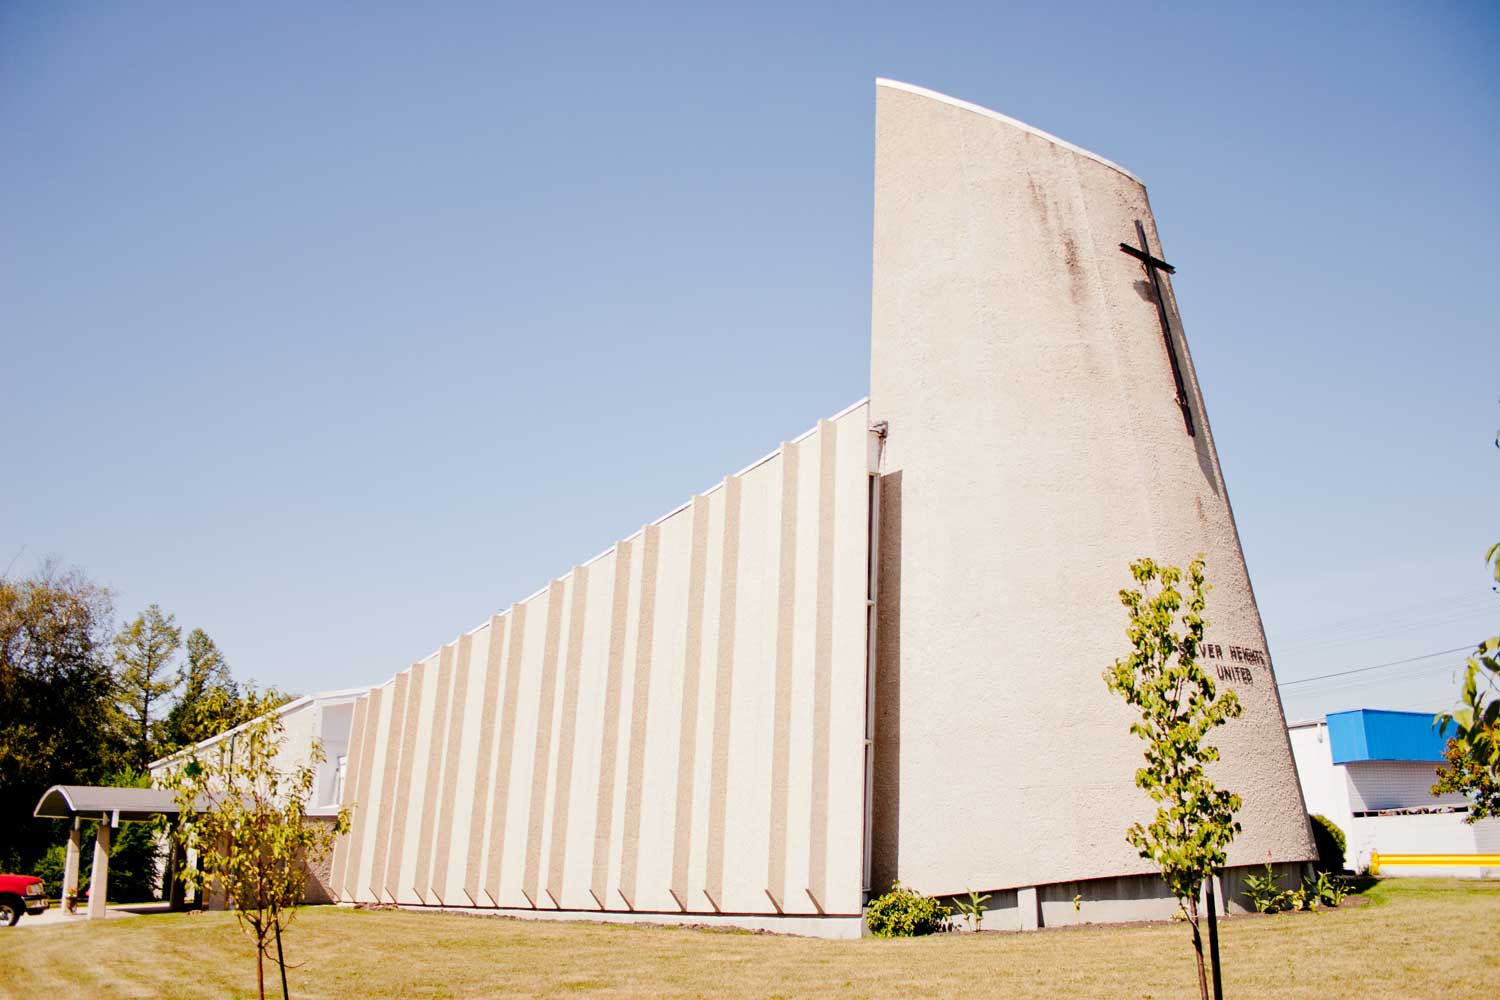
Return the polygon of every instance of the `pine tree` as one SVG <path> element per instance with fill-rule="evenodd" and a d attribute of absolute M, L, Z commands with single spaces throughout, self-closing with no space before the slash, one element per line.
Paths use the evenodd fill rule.
<path fill-rule="evenodd" d="M 154 602 L 118 633 L 114 640 L 116 709 L 122 735 L 129 746 L 128 758 L 133 766 L 143 769 L 154 759 L 161 744 L 158 718 L 161 705 L 178 686 L 179 680 L 172 668 L 172 661 L 181 646 L 181 632 L 173 615 L 164 613 Z"/>
<path fill-rule="evenodd" d="M 215 735 L 243 720 L 238 718 L 235 709 L 240 701 L 238 687 L 233 680 L 226 659 L 212 639 L 201 629 L 194 629 L 188 636 L 186 643 L 186 663 L 177 674 L 182 692 L 166 717 L 165 736 L 169 748 L 188 746 Z"/>

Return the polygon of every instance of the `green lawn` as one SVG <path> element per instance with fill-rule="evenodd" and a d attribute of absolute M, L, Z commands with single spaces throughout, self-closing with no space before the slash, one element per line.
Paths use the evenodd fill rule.
<path fill-rule="evenodd" d="M 913 940 L 835 942 L 756 934 L 582 923 L 557 923 L 391 911 L 355 911 L 323 907 L 304 910 L 286 939 L 293 997 L 738 997 L 933 998 L 1196 997 L 1189 933 L 1183 925 L 1075 928 L 1029 933 L 953 934 Z M 1233 918 L 1221 924 L 1225 995 L 1234 998 L 1316 998 L 1478 996 L 1500 993 L 1500 953 L 1492 934 L 1500 922 L 1500 882 L 1405 880 L 1379 883 L 1356 905 L 1333 911 Z M 175 998 L 254 996 L 254 957 L 232 914 L 158 914 L 93 924 L 17 927 L 0 934 L 0 995 Z"/>

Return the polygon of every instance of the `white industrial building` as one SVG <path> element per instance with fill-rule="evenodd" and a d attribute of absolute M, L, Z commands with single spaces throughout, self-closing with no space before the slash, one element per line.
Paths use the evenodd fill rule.
<path fill-rule="evenodd" d="M 1381 876 L 1429 875 L 1500 876 L 1500 868 L 1471 863 L 1475 856 L 1500 854 L 1500 820 L 1490 819 L 1468 824 L 1469 805 L 1462 796 L 1451 794 L 1436 796 L 1432 792 L 1446 740 L 1434 724 L 1433 714 L 1359 709 L 1288 725 L 1292 748 L 1308 813 L 1324 815 L 1346 833 L 1346 867 L 1356 871 L 1368 870 L 1377 856 L 1402 856 L 1402 864 L 1376 864 Z"/>

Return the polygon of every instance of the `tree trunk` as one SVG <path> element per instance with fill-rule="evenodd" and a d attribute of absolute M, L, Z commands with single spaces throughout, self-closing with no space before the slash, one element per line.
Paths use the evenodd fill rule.
<path fill-rule="evenodd" d="M 1205 971 L 1203 947 L 1200 931 L 1198 909 L 1196 895 L 1188 900 L 1189 917 L 1192 930 L 1197 970 L 1198 983 L 1200 990 L 1200 1000 L 1209 1000 L 1208 986 Z"/>
<path fill-rule="evenodd" d="M 286 974 L 286 969 L 282 947 L 280 928 L 279 910 L 273 908 L 272 915 L 277 951 L 277 959 L 280 972 L 281 983 L 283 994 L 283 1000 L 289 1000 L 289 995 Z"/>
<path fill-rule="evenodd" d="M 257 945 L 257 987 L 259 1000 L 265 1000 L 264 977 L 263 961 L 264 957 L 264 948 L 263 939 Z"/>
<path fill-rule="evenodd" d="M 1213 996 L 1214 1000 L 1222 1000 L 1223 995 L 1222 988 L 1216 910 L 1217 909 L 1214 877 L 1211 872 L 1206 882 L 1206 901 L 1208 913 L 1209 950 L 1212 975 Z"/>

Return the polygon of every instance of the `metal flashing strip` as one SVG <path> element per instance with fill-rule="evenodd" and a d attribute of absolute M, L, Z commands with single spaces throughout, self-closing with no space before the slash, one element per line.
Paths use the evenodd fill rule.
<path fill-rule="evenodd" d="M 1120 165 L 1084 148 L 1014 118 L 976 104 L 919 86 L 885 78 L 876 78 L 876 86 L 906 92 L 931 99 L 1000 121 L 1106 166 L 1122 174 L 1144 187 L 1144 183 L 1139 177 Z"/>

